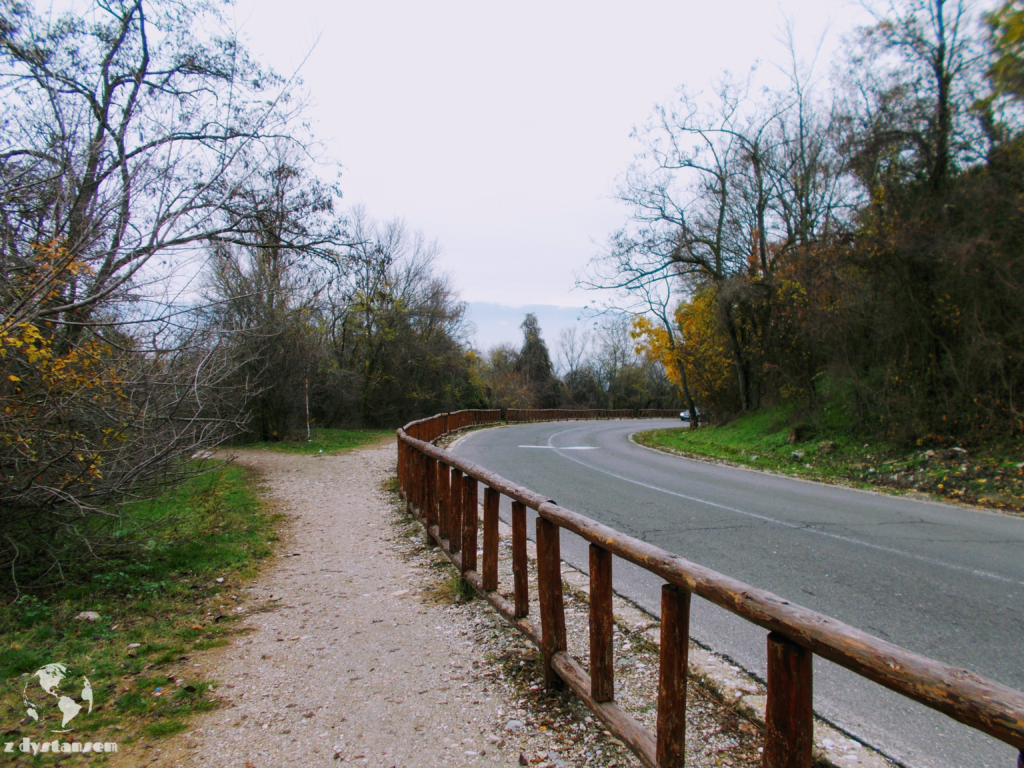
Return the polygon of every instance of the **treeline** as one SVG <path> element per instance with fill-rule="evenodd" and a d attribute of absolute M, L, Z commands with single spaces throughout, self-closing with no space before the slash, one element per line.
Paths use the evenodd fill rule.
<path fill-rule="evenodd" d="M 616 289 L 639 307 L 635 330 L 647 355 L 664 363 L 686 402 L 720 420 L 768 406 L 791 402 L 803 416 L 905 442 L 959 440 L 1024 433 L 1024 314 L 1020 310 L 1024 292 L 1024 121 L 1024 3 L 1010 2 L 978 18 L 963 1 L 908 0 L 888 6 L 849 40 L 829 82 L 798 60 L 791 42 L 786 86 L 769 88 L 723 76 L 708 98 L 680 88 L 677 101 L 657 109 L 649 123 L 636 132 L 644 148 L 620 184 L 620 196 L 632 209 L 631 223 L 611 236 L 606 252 L 593 262 L 584 284 Z M 666 311 L 665 296 L 672 290 L 686 298 Z"/>
<path fill-rule="evenodd" d="M 394 426 L 423 413 L 484 404 L 465 339 L 465 306 L 435 263 L 437 246 L 398 222 L 377 223 L 363 211 L 341 209 L 339 186 L 322 175 L 331 167 L 303 123 L 304 98 L 295 78 L 283 78 L 252 59 L 214 4 L 165 0 L 126 0 L 37 15 L 30 4 L 0 2 L 0 85 L 5 111 L 0 160 L 0 594 L 82 578 L 89 560 L 137 551 L 147 540 L 144 501 L 202 470 L 194 458 L 227 441 L 276 440 L 303 433 L 307 425 Z"/>
<path fill-rule="evenodd" d="M 660 361 L 639 351 L 629 315 L 612 315 L 589 327 L 572 326 L 562 329 L 556 342 L 553 361 L 534 314 L 527 314 L 521 326 L 523 341 L 521 345 L 501 344 L 488 351 L 478 365 L 480 388 L 488 407 L 537 408 L 589 408 L 612 409 L 674 408 L 679 405 L 679 397 Z"/>
<path fill-rule="evenodd" d="M 6 106 L 0 168 L 0 596 L 87 577 L 92 559 L 138 554 L 149 540 L 144 502 L 210 466 L 208 450 L 221 445 L 304 438 L 312 427 L 395 427 L 429 413 L 479 407 L 662 407 L 676 398 L 660 363 L 637 355 L 624 320 L 569 338 L 554 364 L 532 316 L 524 322 L 525 343 L 480 355 L 469 347 L 466 308 L 448 277 L 437 269 L 438 245 L 398 221 L 378 222 L 363 210 L 342 208 L 340 185 L 324 175 L 332 166 L 303 123 L 304 98 L 295 78 L 283 78 L 252 59 L 214 5 L 175 0 L 128 0 L 69 9 L 55 20 L 22 3 L 0 3 L 0 89 Z"/>
<path fill-rule="evenodd" d="M 466 309 L 449 279 L 435 268 L 438 246 L 398 221 L 376 223 L 358 209 L 344 220 L 346 240 L 324 257 L 279 247 L 275 231 L 258 243 L 218 245 L 212 252 L 206 286 L 203 319 L 211 334 L 218 335 L 231 372 L 230 383 L 247 394 L 239 406 L 237 440 L 277 441 L 306 434 L 306 426 L 394 427 L 427 413 L 485 405 L 474 375 L 474 359 L 465 342 Z M 297 186 L 309 182 L 296 174 Z"/>

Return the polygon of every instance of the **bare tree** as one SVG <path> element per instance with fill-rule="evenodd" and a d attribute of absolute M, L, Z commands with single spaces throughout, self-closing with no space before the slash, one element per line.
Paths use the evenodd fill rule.
<path fill-rule="evenodd" d="M 251 60 L 210 3 L 169 0 L 117 0 L 93 4 L 82 14 L 71 9 L 54 19 L 36 15 L 30 4 L 4 0 L 0 2 L 0 100 L 6 121 L 0 141 L 0 393 L 6 413 L 0 450 L 1 565 L 13 584 L 46 584 L 77 559 L 96 556 L 131 539 L 121 535 L 134 521 L 124 515 L 124 503 L 150 495 L 194 470 L 185 460 L 198 449 L 218 444 L 234 427 L 227 404 L 237 393 L 228 382 L 233 364 L 218 341 L 192 314 L 189 275 L 176 268 L 208 254 L 206 244 L 253 230 L 253 220 L 235 214 L 246 207 L 243 193 L 283 142 L 303 150 L 294 120 L 303 104 L 291 98 L 291 85 Z"/>
<path fill-rule="evenodd" d="M 557 374 L 563 377 L 572 375 L 582 368 L 588 361 L 591 343 L 591 332 L 587 328 L 574 325 L 562 328 L 559 332 L 555 347 L 556 353 L 555 365 Z"/>
<path fill-rule="evenodd" d="M 706 104 L 682 88 L 675 103 L 657 107 L 649 124 L 633 133 L 643 146 L 620 185 L 619 196 L 631 209 L 631 223 L 612 234 L 605 252 L 593 260 L 579 284 L 588 288 L 612 289 L 657 318 L 674 337 L 674 319 L 660 294 L 678 292 L 683 298 L 697 286 L 709 284 L 715 288 L 733 359 L 743 410 L 757 407 L 760 396 L 761 347 L 770 331 L 772 280 L 779 265 L 803 252 L 834 229 L 842 203 L 841 167 L 835 156 L 829 107 L 815 100 L 812 73 L 792 56 L 789 88 L 752 97 L 752 80 L 741 82 L 723 78 Z"/>
<path fill-rule="evenodd" d="M 884 3 L 865 4 L 875 21 L 850 41 L 850 54 L 839 79 L 844 86 L 841 108 L 852 166 L 870 193 L 877 194 L 882 184 L 905 184 L 923 180 L 934 192 L 942 189 L 957 168 L 980 160 L 989 147 L 974 107 L 984 90 L 985 50 L 976 32 L 972 3 L 967 0 L 890 0 Z"/>
<path fill-rule="evenodd" d="M 458 403 L 474 399 L 468 391 L 470 362 L 465 345 L 467 326 L 465 307 L 449 277 L 435 268 L 440 246 L 398 220 L 382 223 L 374 221 L 359 207 L 352 212 L 350 245 L 340 252 L 328 280 L 322 305 L 328 347 L 341 380 L 328 419 L 391 426 L 427 412 L 459 407 Z"/>
<path fill-rule="evenodd" d="M 286 83 L 254 62 L 222 24 L 214 5 L 156 0 L 123 0 L 95 5 L 81 16 L 68 12 L 54 22 L 36 16 L 28 5 L 6 0 L 0 8 L 0 95 L 6 118 L 0 153 L 0 251 L 5 279 L 28 267 L 37 245 L 57 241 L 84 267 L 60 295 L 39 309 L 39 317 L 60 324 L 69 337 L 80 332 L 100 305 L 123 297 L 155 259 L 169 263 L 189 256 L 191 246 L 228 233 L 238 222 L 221 214 L 267 157 L 267 139 L 295 140 L 290 123 L 300 105 L 290 101 Z"/>

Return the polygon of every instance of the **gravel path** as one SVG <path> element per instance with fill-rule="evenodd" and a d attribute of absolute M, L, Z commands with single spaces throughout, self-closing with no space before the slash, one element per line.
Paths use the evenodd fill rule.
<path fill-rule="evenodd" d="M 421 528 L 405 517 L 384 485 L 394 471 L 395 449 L 392 443 L 333 456 L 304 456 L 261 451 L 241 452 L 238 460 L 261 470 L 271 501 L 287 516 L 277 560 L 250 584 L 236 586 L 242 633 L 228 647 L 193 657 L 187 676 L 219 681 L 220 709 L 191 719 L 191 731 L 163 741 L 124 746 L 117 765 L 206 766 L 210 768 L 273 768 L 298 765 L 440 766 L 533 765 L 543 768 L 588 765 L 610 767 L 639 765 L 623 746 L 600 729 L 583 705 L 566 693 L 549 694 L 542 688 L 536 650 L 509 627 L 481 600 L 464 600 L 454 570 L 437 548 L 424 548 Z M 747 765 L 759 763 L 752 731 L 730 711 L 705 699 L 691 710 L 690 765 Z M 650 720 L 653 701 L 627 683 L 630 673 L 623 669 L 623 695 L 642 720 Z M 645 648 L 631 662 L 646 691 L 657 662 L 656 649 Z M 570 599 L 569 622 L 573 631 L 586 620 Z M 616 637 L 629 653 L 629 638 Z"/>

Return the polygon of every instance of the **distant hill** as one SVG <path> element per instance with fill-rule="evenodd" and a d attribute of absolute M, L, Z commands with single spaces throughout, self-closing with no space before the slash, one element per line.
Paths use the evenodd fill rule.
<path fill-rule="evenodd" d="M 512 307 L 494 303 L 480 302 L 468 302 L 468 315 L 476 330 L 470 334 L 470 340 L 474 348 L 482 353 L 501 343 L 511 343 L 517 347 L 521 345 L 523 338 L 519 327 L 527 313 L 531 312 L 536 315 L 542 331 L 542 336 L 552 353 L 560 330 L 566 326 L 592 324 L 593 320 L 587 321 L 583 316 L 583 307 L 564 307 L 552 305 L 528 305 L 517 307 Z"/>

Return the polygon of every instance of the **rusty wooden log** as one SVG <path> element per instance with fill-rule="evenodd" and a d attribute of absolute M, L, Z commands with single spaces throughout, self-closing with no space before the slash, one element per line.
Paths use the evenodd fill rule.
<path fill-rule="evenodd" d="M 418 511 L 420 518 L 425 519 L 429 493 L 429 469 L 430 457 L 425 456 L 421 456 L 421 484 Z"/>
<path fill-rule="evenodd" d="M 411 475 L 412 473 L 411 464 L 414 451 L 409 445 L 403 442 L 405 449 L 405 456 L 403 464 L 403 489 L 405 493 L 407 504 L 411 502 Z"/>
<path fill-rule="evenodd" d="M 561 688 L 562 682 L 550 664 L 554 654 L 567 650 L 567 643 L 564 610 L 559 534 L 558 526 L 538 517 L 536 523 L 537 564 L 539 608 L 542 632 L 542 644 L 543 670 L 545 685 L 548 689 Z"/>
<path fill-rule="evenodd" d="M 482 581 L 484 591 L 495 591 L 498 587 L 499 553 L 500 540 L 499 535 L 499 515 L 500 493 L 486 485 L 484 493 L 483 548 Z"/>
<path fill-rule="evenodd" d="M 578 663 L 563 651 L 552 656 L 552 666 L 559 677 L 563 679 L 604 724 L 610 733 L 624 742 L 637 756 L 646 768 L 658 768 L 655 759 L 655 740 L 647 730 L 613 702 L 597 702 L 590 696 L 591 680 Z M 468 570 L 463 572 L 463 577 L 480 595 L 492 605 L 505 620 L 539 648 L 543 648 L 543 634 L 541 628 L 527 618 L 516 616 L 515 606 L 498 592 L 484 589 L 482 577 L 476 571 Z M 461 554 L 451 552 L 448 542 L 444 541 L 440 544 L 445 553 L 458 569 L 462 570 Z M 430 533 L 435 538 L 440 539 L 436 526 Z"/>
<path fill-rule="evenodd" d="M 612 554 L 606 550 L 591 543 L 589 551 L 590 601 L 589 628 L 590 650 L 591 696 L 597 702 L 605 702 L 614 700 L 614 649 L 613 645 L 614 625 L 612 602 Z"/>
<path fill-rule="evenodd" d="M 423 500 L 425 480 L 425 470 L 426 456 L 418 454 L 415 469 L 415 507 L 417 515 L 422 515 Z"/>
<path fill-rule="evenodd" d="M 476 571 L 464 571 L 463 577 L 481 596 L 493 605 L 510 624 L 521 632 L 539 648 L 541 644 L 541 628 L 527 617 L 516 617 L 513 604 L 497 592 L 489 592 L 483 589 L 482 579 Z M 451 561 L 461 573 L 461 553 L 451 553 L 448 541 L 444 541 L 439 545 Z M 436 538 L 438 534 L 436 527 L 431 533 Z"/>
<path fill-rule="evenodd" d="M 407 459 L 406 497 L 407 499 L 407 508 L 410 514 L 412 514 L 414 502 L 415 488 L 415 464 L 418 455 L 417 451 L 411 450 Z"/>
<path fill-rule="evenodd" d="M 812 761 L 813 723 L 813 686 L 812 653 L 779 633 L 771 632 L 768 637 L 766 728 L 763 761 L 764 768 L 810 768 Z"/>
<path fill-rule="evenodd" d="M 451 501 L 449 519 L 449 527 L 447 539 L 450 543 L 453 552 L 459 551 L 461 547 L 461 542 L 463 495 L 462 487 L 463 473 L 459 470 L 453 467 L 450 474 L 450 495 Z"/>
<path fill-rule="evenodd" d="M 416 453 L 413 458 L 412 484 L 412 502 L 411 511 L 417 516 L 419 516 L 422 477 L 421 468 L 425 458 L 424 454 Z"/>
<path fill-rule="evenodd" d="M 424 513 L 424 520 L 429 529 L 436 521 L 437 497 L 437 478 L 438 466 L 442 463 L 428 456 L 426 466 L 426 493 Z"/>
<path fill-rule="evenodd" d="M 463 560 L 463 570 L 470 570 L 475 571 L 477 567 L 478 529 L 478 484 L 476 479 L 466 475 L 463 479 L 463 520 L 461 548 Z"/>
<path fill-rule="evenodd" d="M 406 484 L 405 457 L 406 453 L 409 449 L 409 446 L 401 440 L 400 434 L 397 440 L 397 475 L 399 495 L 404 498 L 406 495 Z"/>
<path fill-rule="evenodd" d="M 450 468 L 442 462 L 439 462 L 437 475 L 438 491 L 438 513 L 437 524 L 440 536 L 444 538 L 448 538 L 450 525 L 451 505 L 450 488 Z"/>
<path fill-rule="evenodd" d="M 537 510 L 541 517 L 555 523 L 662 578 L 764 628 L 784 634 L 812 652 L 1011 745 L 1019 749 L 1024 748 L 1024 694 L 1006 686 L 906 650 L 822 614 L 810 610 L 621 533 L 547 501 L 541 495 L 513 483 L 481 467 L 414 438 L 405 431 L 400 431 L 400 438 L 418 450 L 439 457 L 522 504 Z"/>
<path fill-rule="evenodd" d="M 580 665 L 566 652 L 559 652 L 552 659 L 552 666 L 557 674 L 573 691 L 599 718 L 604 724 L 609 732 L 626 744 L 646 768 L 657 768 L 655 740 L 645 728 L 613 702 L 595 702 L 590 693 L 591 681 Z"/>
<path fill-rule="evenodd" d="M 661 768 L 683 768 L 685 761 L 686 704 L 689 634 L 690 593 L 674 585 L 666 584 L 662 586 L 660 664 L 658 694 L 657 737 L 657 759 Z"/>
<path fill-rule="evenodd" d="M 492 604 L 502 617 L 525 636 L 539 648 L 541 644 L 541 628 L 528 618 L 514 616 L 514 605 L 497 592 L 484 590 L 479 574 L 473 571 L 466 571 L 464 577 L 486 600 Z"/>
<path fill-rule="evenodd" d="M 513 501 L 511 506 L 512 514 L 512 551 L 515 606 L 515 617 L 526 617 L 529 613 L 529 578 L 527 552 L 527 537 L 526 508 L 524 504 L 518 501 Z"/>
<path fill-rule="evenodd" d="M 818 613 L 620 533 L 577 514 L 543 502 L 537 508 L 540 515 L 623 558 L 764 628 L 787 635 L 814 653 L 1020 749 L 1024 747 L 1024 694 L 965 670 L 949 666 L 899 647 L 830 617 Z"/>

